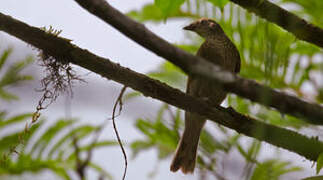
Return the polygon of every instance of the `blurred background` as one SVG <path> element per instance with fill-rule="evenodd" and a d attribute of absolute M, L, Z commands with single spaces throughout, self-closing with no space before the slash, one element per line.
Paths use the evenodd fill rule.
<path fill-rule="evenodd" d="M 77 156 L 72 141 L 76 138 L 82 154 L 79 156 L 84 159 L 91 148 L 96 129 L 108 121 L 99 138 L 99 142 L 93 146 L 92 165 L 86 169 L 86 179 L 97 179 L 101 177 L 108 179 L 121 179 L 124 169 L 124 159 L 115 135 L 110 118 L 113 106 L 123 86 L 79 67 L 72 66 L 78 76 L 85 81 L 74 81 L 71 94 L 61 93 L 55 102 L 41 112 L 40 118 L 30 129 L 32 135 L 21 142 L 18 133 L 24 130 L 26 122 L 30 125 L 31 113 L 35 112 L 43 93 L 38 91 L 41 87 L 41 80 L 47 73 L 36 56 L 40 52 L 27 44 L 3 32 L 0 32 L 0 65 L 0 110 L 1 128 L 0 152 L 8 155 L 10 167 L 1 166 L 0 179 L 78 179 L 75 169 Z M 183 128 L 183 111 L 148 97 L 144 97 L 128 88 L 125 94 L 121 115 L 116 118 L 117 126 L 128 157 L 127 179 L 298 179 L 315 175 L 315 168 L 310 161 L 293 153 L 239 134 L 227 128 L 208 122 L 201 138 L 197 168 L 193 176 L 180 173 L 170 173 L 169 166 L 178 140 Z M 183 32 L 182 27 L 200 17 L 215 18 L 238 47 L 242 60 L 241 76 L 256 80 L 271 87 L 301 97 L 310 102 L 323 103 L 323 65 L 322 50 L 315 46 L 298 40 L 292 35 L 278 27 L 261 19 L 226 0 L 193 0 L 179 1 L 163 0 L 157 1 L 141 0 L 108 1 L 114 7 L 138 21 L 145 23 L 146 27 L 163 38 L 188 52 L 195 53 L 202 41 L 196 34 Z M 27 1 L 11 0 L 0 0 L 0 12 L 36 27 L 42 27 L 62 30 L 59 36 L 70 39 L 78 46 L 135 71 L 146 74 L 185 91 L 186 77 L 181 71 L 161 58 L 146 50 L 80 7 L 73 1 L 58 0 L 54 1 L 34 0 Z M 298 119 L 240 98 L 231 94 L 222 105 L 232 107 L 241 113 L 256 117 L 264 122 L 292 129 L 310 136 L 322 136 L 320 127 L 310 125 Z M 277 0 L 273 2 L 323 28 L 321 13 L 323 2 L 319 0 Z M 12 152 L 12 147 L 17 148 L 23 158 Z"/>

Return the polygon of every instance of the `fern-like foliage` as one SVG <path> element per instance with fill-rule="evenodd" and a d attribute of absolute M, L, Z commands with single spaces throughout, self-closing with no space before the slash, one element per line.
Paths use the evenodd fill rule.
<path fill-rule="evenodd" d="M 188 23 L 197 18 L 206 17 L 215 19 L 234 42 L 238 48 L 241 56 L 242 64 L 240 75 L 246 78 L 252 79 L 276 89 L 294 94 L 300 97 L 322 102 L 323 92 L 322 75 L 322 59 L 323 55 L 322 50 L 313 45 L 298 40 L 291 34 L 271 23 L 264 20 L 226 0 L 189 0 L 172 2 L 165 0 L 172 8 L 171 13 L 165 10 L 158 1 L 145 5 L 139 10 L 129 11 L 128 16 L 145 23 L 163 23 L 167 20 L 180 19 L 187 19 Z M 202 172 L 207 172 L 219 179 L 223 178 L 216 169 L 221 161 L 226 161 L 225 157 L 233 151 L 238 151 L 245 160 L 244 173 L 240 179 L 261 179 L 262 171 L 268 178 L 277 179 L 287 173 L 302 170 L 298 167 L 294 166 L 290 163 L 275 158 L 263 161 L 259 160 L 262 148 L 262 143 L 256 140 L 246 140 L 240 135 L 220 126 L 208 127 L 202 132 L 199 146 L 198 167 Z M 178 110 L 163 104 L 155 119 L 137 119 L 136 127 L 146 137 L 134 142 L 131 146 L 135 155 L 149 148 L 157 148 L 159 159 L 164 159 L 175 151 L 178 131 L 180 131 L 183 124 Z M 240 112 L 257 118 L 271 124 L 299 129 L 309 126 L 301 120 L 287 115 L 283 115 L 276 111 L 243 99 L 234 95 L 229 95 L 225 103 Z M 274 2 L 283 5 L 292 3 L 300 7 L 294 12 L 318 25 L 322 25 L 321 11 L 322 3 L 315 0 L 306 1 L 298 0 L 279 0 Z M 181 89 L 185 88 L 185 77 L 183 73 L 166 61 L 157 70 L 147 73 L 152 77 Z M 176 45 L 186 51 L 195 54 L 202 41 L 202 39 L 187 32 L 185 42 Z M 314 88 L 315 93 L 310 94 L 302 89 L 306 86 Z M 137 97 L 139 93 L 129 93 L 128 97 Z"/>
<path fill-rule="evenodd" d="M 6 67 L 7 60 L 8 60 L 11 53 L 12 53 L 12 50 L 13 49 L 9 48 L 5 50 L 0 54 L 0 99 L 7 101 L 16 100 L 19 98 L 15 95 L 6 90 L 4 90 L 8 87 L 25 81 L 32 80 L 32 76 L 28 75 L 22 75 L 21 72 L 28 65 L 33 62 L 33 60 L 30 56 L 23 60 L 22 60 L 10 65 L 7 65 L 10 67 Z"/>
<path fill-rule="evenodd" d="M 74 142 L 76 138 L 78 142 L 82 142 L 82 146 L 77 147 L 81 153 L 87 154 L 87 152 L 102 147 L 117 145 L 116 141 L 101 141 L 94 144 L 91 142 L 85 143 L 83 142 L 85 138 L 92 135 L 97 131 L 99 127 L 88 125 L 80 125 L 76 120 L 70 119 L 60 119 L 46 128 L 46 124 L 44 120 L 41 121 L 31 127 L 27 132 L 23 129 L 19 131 L 11 133 L 7 133 L 0 139 L 0 154 L 2 154 L 2 159 L 0 165 L 0 175 L 20 175 L 27 172 L 39 173 L 45 170 L 50 170 L 63 179 L 71 179 L 70 173 L 75 173 L 77 165 L 77 158 L 81 158 L 76 154 Z M 17 127 L 25 124 L 27 120 L 31 118 L 32 114 L 25 114 L 8 118 L 5 118 L 5 114 L 2 114 L 0 131 L 4 131 L 11 126 Z M 89 162 L 89 167 L 109 180 L 113 177 L 99 165 L 93 162 Z"/>
<path fill-rule="evenodd" d="M 8 116 L 8 114 L 4 109 L 0 109 L 0 177 L 9 177 L 13 175 L 22 175 L 27 172 L 35 173 L 39 173 L 45 170 L 51 171 L 62 179 L 72 179 L 71 177 L 77 173 L 78 167 L 86 160 L 82 160 L 83 155 L 88 156 L 92 151 L 101 147 L 105 147 L 117 145 L 116 141 L 97 141 L 99 142 L 88 141 L 88 137 L 96 136 L 99 128 L 100 127 L 87 124 L 80 124 L 76 119 L 58 119 L 55 123 L 49 124 L 43 119 L 29 127 L 27 122 L 33 118 L 31 113 Z M 2 52 L 0 58 L 0 100 L 18 100 L 17 96 L 9 92 L 7 88 L 27 80 L 31 80 L 32 76 L 20 74 L 22 70 L 29 65 L 32 61 L 31 57 L 26 58 L 25 60 L 19 61 L 11 65 L 6 65 L 8 58 L 13 49 L 7 49 Z M 112 176 L 99 165 L 90 160 L 86 166 L 99 174 L 103 178 L 112 180 Z"/>

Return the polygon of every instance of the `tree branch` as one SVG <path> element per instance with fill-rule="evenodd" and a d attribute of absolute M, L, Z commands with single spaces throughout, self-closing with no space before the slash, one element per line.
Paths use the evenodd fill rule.
<path fill-rule="evenodd" d="M 269 21 L 274 23 L 295 35 L 298 39 L 303 40 L 316 45 L 323 48 L 323 29 L 307 22 L 303 19 L 272 3 L 266 0 L 229 0 L 232 2 L 239 5 L 244 8 Z"/>
<path fill-rule="evenodd" d="M 314 124 L 323 124 L 323 107 L 319 105 L 306 102 L 293 96 L 291 96 L 262 85 L 251 80 L 244 79 L 229 72 L 221 70 L 221 68 L 201 58 L 188 53 L 172 45 L 150 31 L 143 25 L 134 21 L 111 6 L 104 0 L 74 0 L 77 2 L 84 8 L 111 25 L 124 34 L 146 48 L 176 65 L 189 74 L 203 77 L 214 81 L 214 83 L 221 83 L 226 91 L 234 93 L 242 97 L 246 98 L 264 105 L 273 107 L 283 113 L 286 113 L 305 120 Z"/>
<path fill-rule="evenodd" d="M 139 91 L 145 95 L 158 99 L 167 103 L 188 111 L 198 113 L 213 121 L 246 135 L 296 153 L 310 160 L 316 161 L 319 155 L 323 150 L 323 143 L 315 138 L 309 138 L 293 131 L 267 124 L 250 117 L 245 116 L 236 112 L 231 108 L 224 108 L 219 106 L 215 107 L 210 107 L 206 101 L 187 95 L 179 90 L 153 79 L 112 62 L 108 59 L 103 58 L 95 55 L 70 43 L 70 41 L 45 32 L 37 28 L 31 26 L 0 13 L 0 30 L 4 31 L 40 49 L 54 57 L 59 61 L 73 63 L 98 74 L 108 79 L 111 79 L 135 90 Z"/>

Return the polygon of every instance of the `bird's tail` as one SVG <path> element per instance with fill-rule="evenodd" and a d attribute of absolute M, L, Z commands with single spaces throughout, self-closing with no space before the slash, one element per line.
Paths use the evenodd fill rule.
<path fill-rule="evenodd" d="M 186 112 L 185 117 L 185 129 L 182 137 L 177 148 L 175 155 L 171 164 L 170 170 L 174 172 L 175 172 L 180 169 L 181 169 L 183 173 L 192 173 L 194 172 L 196 157 L 198 144 L 201 130 L 204 125 L 205 121 L 202 117 L 196 114 Z"/>

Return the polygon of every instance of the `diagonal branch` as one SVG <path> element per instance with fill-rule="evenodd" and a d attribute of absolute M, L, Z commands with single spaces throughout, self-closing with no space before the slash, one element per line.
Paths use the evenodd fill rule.
<path fill-rule="evenodd" d="M 303 19 L 272 3 L 267 0 L 229 0 L 232 2 L 239 5 L 244 8 L 267 20 L 276 24 L 293 34 L 299 39 L 312 43 L 322 48 L 323 48 L 323 29 L 307 22 Z"/>
<path fill-rule="evenodd" d="M 54 57 L 59 61 L 70 62 L 96 73 L 108 79 L 111 79 L 135 90 L 139 91 L 145 95 L 158 99 L 167 103 L 188 111 L 198 113 L 213 121 L 246 135 L 296 153 L 310 160 L 316 161 L 319 155 L 323 150 L 323 143 L 315 138 L 310 138 L 290 130 L 267 124 L 250 117 L 240 114 L 229 108 L 224 108 L 219 106 L 215 107 L 210 107 L 206 101 L 187 95 L 179 90 L 153 79 L 112 62 L 108 59 L 103 58 L 95 55 L 70 43 L 70 41 L 45 32 L 37 28 L 31 26 L 0 13 L 0 30 L 8 33 L 40 49 Z"/>
<path fill-rule="evenodd" d="M 293 96 L 291 96 L 262 85 L 252 80 L 244 79 L 229 72 L 222 70 L 217 66 L 204 60 L 203 58 L 192 55 L 172 45 L 149 30 L 143 25 L 134 21 L 111 6 L 104 0 L 74 0 L 77 2 L 84 8 L 93 14 L 97 16 L 114 27 L 121 32 L 141 45 L 160 56 L 166 59 L 181 68 L 185 72 L 192 75 L 202 76 L 203 78 L 207 78 L 214 81 L 214 83 L 221 83 L 227 92 L 231 92 L 243 97 L 267 106 L 273 107 L 283 113 L 286 113 L 305 120 L 314 124 L 323 124 L 323 107 L 317 104 L 312 104 Z"/>

